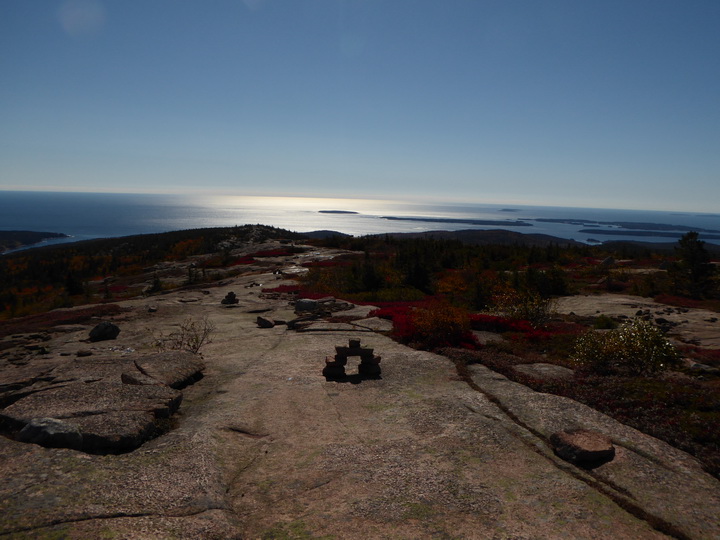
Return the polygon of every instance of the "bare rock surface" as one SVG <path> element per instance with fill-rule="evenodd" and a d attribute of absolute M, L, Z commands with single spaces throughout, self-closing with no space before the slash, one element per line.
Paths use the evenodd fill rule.
<path fill-rule="evenodd" d="M 560 313 L 574 313 L 580 316 L 598 316 L 602 314 L 609 316 L 620 316 L 632 318 L 640 313 L 655 320 L 662 319 L 672 324 L 670 335 L 676 335 L 682 341 L 699 345 L 709 348 L 720 348 L 720 321 L 715 312 L 699 309 L 674 308 L 656 302 L 651 299 L 637 296 L 618 294 L 605 294 L 601 295 L 581 295 L 559 298 L 554 308 Z"/>
<path fill-rule="evenodd" d="M 554 380 L 572 380 L 574 376 L 574 370 L 553 364 L 543 363 L 534 363 L 532 364 L 521 364 L 513 366 L 513 370 L 524 375 L 541 380 L 547 381 Z"/>
<path fill-rule="evenodd" d="M 169 387 L 179 389 L 198 380 L 202 375 L 205 366 L 202 360 L 198 355 L 185 351 L 169 351 L 160 353 L 143 355 L 134 360 L 134 364 L 141 373 Z"/>
<path fill-rule="evenodd" d="M 454 365 L 443 357 L 405 347 L 383 335 L 351 324 L 314 322 L 299 333 L 282 326 L 260 329 L 251 310 L 263 308 L 265 317 L 288 320 L 294 316 L 286 300 L 260 298 L 260 287 L 243 287 L 250 282 L 288 284 L 269 273 L 236 278 L 189 303 L 179 301 L 182 292 L 123 302 L 130 309 L 115 344 L 119 350 L 136 349 L 132 355 L 115 354 L 125 373 L 134 355 L 151 353 L 152 330 L 171 332 L 188 317 L 208 317 L 218 330 L 204 350 L 205 377 L 183 390 L 183 404 L 173 429 L 124 455 L 92 455 L 74 450 L 46 448 L 0 436 L 0 536 L 11 538 L 103 538 L 153 539 L 304 538 L 570 538 L 587 539 L 720 538 L 720 482 L 704 473 L 692 457 L 573 401 L 531 391 L 481 366 L 473 366 L 472 385 L 458 376 Z M 608 436 L 616 450 L 615 459 L 589 472 L 556 457 L 548 440 L 553 433 L 574 429 L 596 430 Z M 328 381 L 321 375 L 327 355 L 356 338 L 383 358 L 380 379 L 352 378 L 357 367 L 351 357 L 345 382 Z M 165 387 L 102 382 L 72 382 L 54 392 L 75 385 L 104 385 L 108 391 L 94 395 L 96 411 L 112 386 L 177 392 Z M 63 337 L 46 342 L 51 355 L 68 371 L 72 367 L 60 353 L 74 346 Z M 219 303 L 229 290 L 238 291 L 238 309 L 227 309 Z M 64 409 L 69 418 L 100 422 L 102 415 L 72 416 L 86 406 Z M 43 362 L 42 375 L 23 374 L 26 381 L 53 375 Z M 27 396 L 0 410 L 18 413 Z M 157 405 L 135 410 L 139 414 L 170 407 L 151 399 Z M 156 313 L 148 313 L 148 304 L 159 306 Z"/>
<path fill-rule="evenodd" d="M 473 381 L 484 395 L 493 400 L 503 412 L 514 420 L 538 451 L 550 458 L 551 446 L 546 442 L 558 431 L 587 430 L 600 432 L 609 438 L 615 448 L 614 460 L 594 469 L 589 475 L 576 468 L 569 469 L 556 461 L 558 467 L 570 472 L 636 515 L 645 515 L 663 531 L 680 537 L 695 538 L 714 538 L 720 536 L 720 482 L 704 472 L 695 458 L 659 440 L 644 434 L 580 403 L 564 397 L 536 392 L 481 365 L 469 366 Z"/>

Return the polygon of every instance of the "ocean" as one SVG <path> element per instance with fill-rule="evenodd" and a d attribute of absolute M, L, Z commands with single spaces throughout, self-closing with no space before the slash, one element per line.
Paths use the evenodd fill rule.
<path fill-rule="evenodd" d="M 71 238 L 47 241 L 43 245 L 105 237 L 113 237 L 187 229 L 254 224 L 270 225 L 298 232 L 332 230 L 353 235 L 471 229 L 505 229 L 523 233 L 541 233 L 592 244 L 610 240 L 636 240 L 652 242 L 672 242 L 689 230 L 700 231 L 700 239 L 720 245 L 720 214 L 487 204 L 436 204 L 385 200 L 203 195 L 169 195 L 0 191 L 0 230 L 23 230 L 64 233 Z"/>

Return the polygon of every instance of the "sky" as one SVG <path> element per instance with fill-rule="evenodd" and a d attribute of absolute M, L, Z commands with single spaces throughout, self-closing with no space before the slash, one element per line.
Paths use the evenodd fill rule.
<path fill-rule="evenodd" d="M 183 193 L 344 197 L 720 212 L 720 0 L 269 0 L 1 0 L 0 5 L 0 190 Z"/>

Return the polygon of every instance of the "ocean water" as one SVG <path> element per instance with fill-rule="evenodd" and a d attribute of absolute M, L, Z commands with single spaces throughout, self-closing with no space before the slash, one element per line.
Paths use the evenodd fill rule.
<path fill-rule="evenodd" d="M 505 229 L 525 233 L 540 233 L 590 243 L 625 239 L 655 242 L 673 242 L 688 230 L 699 230 L 700 238 L 710 243 L 720 244 L 720 214 L 712 214 L 484 204 L 433 204 L 383 200 L 237 196 L 213 196 L 0 191 L 0 230 L 24 230 L 65 233 L 70 239 L 49 241 L 45 244 L 185 229 L 253 224 L 270 225 L 298 232 L 331 230 L 354 235 L 442 230 L 481 229 Z M 613 235 L 613 230 L 631 234 Z"/>

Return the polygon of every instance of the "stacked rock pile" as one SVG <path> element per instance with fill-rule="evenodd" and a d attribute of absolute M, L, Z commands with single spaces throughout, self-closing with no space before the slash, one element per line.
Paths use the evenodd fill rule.
<path fill-rule="evenodd" d="M 330 379 L 344 378 L 346 376 L 345 367 L 347 363 L 348 357 L 359 356 L 361 360 L 358 369 L 359 375 L 369 377 L 377 377 L 382 373 L 379 364 L 381 360 L 381 356 L 375 356 L 372 348 L 361 347 L 360 340 L 351 339 L 348 346 L 335 346 L 336 352 L 334 357 L 326 356 L 326 365 L 323 371 L 323 376 Z"/>

